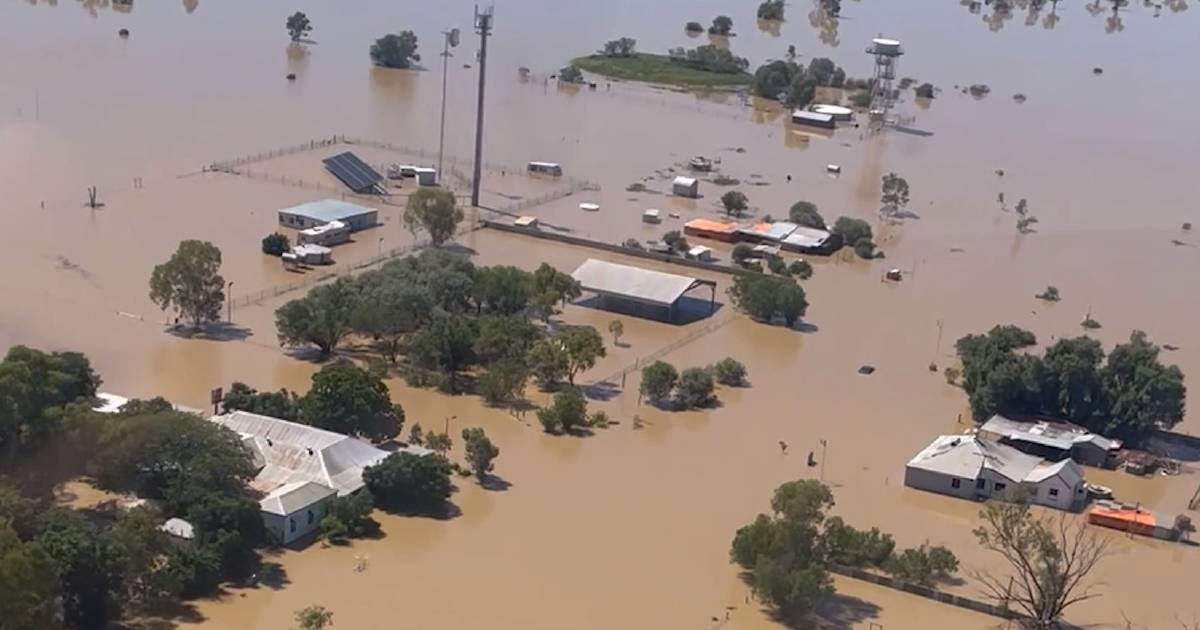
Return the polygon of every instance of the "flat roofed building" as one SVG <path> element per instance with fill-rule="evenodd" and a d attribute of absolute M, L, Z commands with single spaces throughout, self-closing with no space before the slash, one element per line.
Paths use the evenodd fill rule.
<path fill-rule="evenodd" d="M 674 195 L 689 198 L 695 198 L 699 196 L 698 188 L 699 184 L 698 180 L 694 178 L 682 176 L 677 176 L 673 181 L 672 189 Z"/>
<path fill-rule="evenodd" d="M 842 238 L 840 234 L 835 234 L 828 231 L 804 226 L 797 226 L 794 230 L 779 242 L 785 250 L 809 254 L 831 254 L 842 247 Z"/>
<path fill-rule="evenodd" d="M 598 295 L 604 308 L 640 316 L 674 321 L 678 313 L 678 303 L 685 293 L 700 286 L 708 286 L 711 290 L 709 314 L 715 309 L 715 282 L 588 258 L 572 273 L 573 278 L 580 283 L 582 290 Z"/>
<path fill-rule="evenodd" d="M 737 224 L 730 222 L 723 222 L 706 219 L 698 218 L 687 221 L 684 226 L 684 231 L 686 235 L 712 239 L 727 242 L 732 242 L 736 241 Z"/>
<path fill-rule="evenodd" d="M 278 215 L 280 225 L 298 230 L 302 230 L 338 221 L 345 223 L 352 232 L 376 226 L 378 219 L 378 213 L 376 209 L 334 199 L 323 199 L 279 210 Z"/>

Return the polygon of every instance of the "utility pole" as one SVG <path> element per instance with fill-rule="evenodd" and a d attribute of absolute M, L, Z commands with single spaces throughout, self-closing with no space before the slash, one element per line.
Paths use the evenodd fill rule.
<path fill-rule="evenodd" d="M 825 466 L 827 447 L 827 441 L 824 439 L 820 439 L 820 444 L 822 448 L 822 452 L 820 474 L 820 479 L 823 483 L 824 479 Z"/>
<path fill-rule="evenodd" d="M 234 283 L 233 281 L 229 281 L 226 290 L 228 302 L 227 309 L 227 323 L 232 324 L 232 310 L 233 302 L 232 287 Z"/>
<path fill-rule="evenodd" d="M 443 180 L 443 157 L 445 126 L 448 60 L 452 55 L 448 49 L 458 46 L 460 39 L 460 31 L 456 27 L 447 31 L 443 31 L 444 40 L 443 61 L 443 69 L 441 103 L 441 110 L 439 144 L 437 177 L 439 182 Z"/>
<path fill-rule="evenodd" d="M 472 184 L 472 206 L 479 207 L 482 169 L 482 150 L 484 115 L 486 64 L 486 54 L 487 38 L 491 35 L 493 12 L 493 7 L 489 7 L 481 11 L 476 6 L 475 13 L 475 30 L 480 36 L 479 63 L 479 76 L 476 135 L 475 142 L 473 179 Z"/>

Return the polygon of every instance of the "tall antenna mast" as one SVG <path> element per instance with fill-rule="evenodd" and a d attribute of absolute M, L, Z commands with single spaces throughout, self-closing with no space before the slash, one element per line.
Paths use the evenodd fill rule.
<path fill-rule="evenodd" d="M 481 11 L 476 5 L 475 12 L 475 29 L 480 37 L 479 60 L 479 77 L 476 131 L 472 188 L 472 205 L 478 208 L 480 199 L 482 167 L 482 151 L 484 116 L 486 65 L 487 40 L 491 33 L 494 7 L 489 6 Z"/>

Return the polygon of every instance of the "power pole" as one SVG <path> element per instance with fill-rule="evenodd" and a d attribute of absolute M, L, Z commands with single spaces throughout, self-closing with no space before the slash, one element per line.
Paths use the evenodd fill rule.
<path fill-rule="evenodd" d="M 476 6 L 475 13 L 475 30 L 480 35 L 479 64 L 479 77 L 476 131 L 472 188 L 472 206 L 479 207 L 482 169 L 482 150 L 484 115 L 486 64 L 486 53 L 487 39 L 491 33 L 493 13 L 493 7 L 489 7 L 481 11 Z"/>

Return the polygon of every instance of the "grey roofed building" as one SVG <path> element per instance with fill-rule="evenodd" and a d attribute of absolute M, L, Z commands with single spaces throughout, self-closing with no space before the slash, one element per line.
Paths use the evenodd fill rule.
<path fill-rule="evenodd" d="M 840 234 L 834 234 L 828 231 L 804 226 L 798 226 L 780 242 L 785 249 L 804 253 L 821 254 L 831 254 L 842 246 L 842 238 Z"/>
<path fill-rule="evenodd" d="M 571 274 L 583 290 L 597 294 L 609 305 L 644 306 L 665 310 L 669 319 L 674 318 L 676 303 L 691 289 L 701 286 L 708 286 L 713 290 L 710 312 L 715 301 L 715 282 L 588 258 Z"/>
<path fill-rule="evenodd" d="M 260 505 L 263 512 L 284 516 L 295 513 L 308 506 L 336 495 L 336 491 L 324 485 L 310 481 L 298 481 L 279 487 L 261 500 Z"/>
<path fill-rule="evenodd" d="M 325 199 L 305 203 L 278 210 L 278 220 L 281 225 L 301 230 L 323 225 L 335 221 L 339 221 L 349 226 L 351 231 L 357 231 L 377 225 L 378 210 L 335 199 Z"/>
<path fill-rule="evenodd" d="M 1122 447 L 1122 442 L 1104 437 L 1070 423 L 1041 421 L 1031 422 L 1016 421 L 996 414 L 980 427 L 980 431 L 1008 445 L 1030 454 L 1054 460 L 1070 458 L 1082 464 L 1105 467 L 1112 465 L 1116 454 Z"/>
<path fill-rule="evenodd" d="M 1057 462 L 1051 462 L 1023 453 L 1012 447 L 982 439 L 976 435 L 943 435 L 936 439 L 908 462 L 905 472 L 905 486 L 968 499 L 983 499 L 1010 489 L 1025 491 L 1032 502 L 1064 510 L 1078 509 L 1086 495 L 1082 470 L 1076 463 L 1068 459 Z"/>

